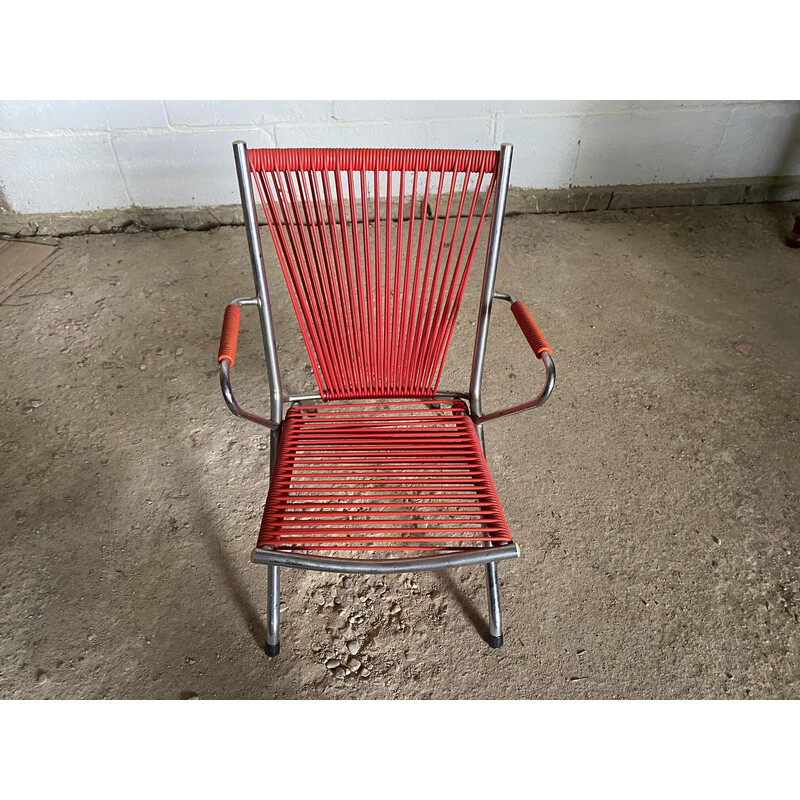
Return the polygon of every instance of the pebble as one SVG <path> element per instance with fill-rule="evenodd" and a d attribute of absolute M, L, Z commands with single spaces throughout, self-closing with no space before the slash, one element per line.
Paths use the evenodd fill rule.
<path fill-rule="evenodd" d="M 199 696 L 195 693 L 191 692 L 192 693 L 185 693 L 182 699 L 189 700 L 199 700 Z"/>
<path fill-rule="evenodd" d="M 330 670 L 334 670 L 341 666 L 341 663 L 339 659 L 332 658 L 325 661 L 325 666 Z"/>
<path fill-rule="evenodd" d="M 356 658 L 351 658 L 348 662 L 348 666 L 353 672 L 357 672 L 361 668 L 362 662 Z"/>
<path fill-rule="evenodd" d="M 48 681 L 48 676 L 46 672 L 42 670 L 37 671 L 36 679 L 37 683 L 41 685 Z"/>
<path fill-rule="evenodd" d="M 287 603 L 283 602 L 285 603 L 280 603 L 279 607 L 279 611 L 282 613 L 287 611 L 289 607 Z"/>
<path fill-rule="evenodd" d="M 175 352 L 176 357 L 177 356 L 181 356 L 183 353 L 183 349 L 182 347 L 178 347 Z"/>
<path fill-rule="evenodd" d="M 346 578 L 343 582 L 343 588 L 348 589 L 352 587 L 352 581 L 350 578 Z"/>
<path fill-rule="evenodd" d="M 145 363 L 141 363 L 139 367 L 139 369 L 143 371 L 147 369 L 147 365 Z"/>
<path fill-rule="evenodd" d="M 196 663 L 195 659 L 190 657 L 186 657 L 184 662 L 188 665 L 192 665 Z"/>
<path fill-rule="evenodd" d="M 359 652 L 361 647 L 361 643 L 357 640 L 347 641 L 347 648 L 351 655 L 355 655 Z"/>
<path fill-rule="evenodd" d="M 394 603 L 391 607 L 389 611 L 390 614 L 395 614 L 400 613 L 401 609 L 400 605 L 396 603 Z"/>
<path fill-rule="evenodd" d="M 323 595 L 319 590 L 313 596 L 314 602 L 320 606 L 324 606 L 325 602 L 325 599 Z"/>
<path fill-rule="evenodd" d="M 371 674 L 371 672 L 368 668 L 364 668 L 359 673 L 360 677 L 364 678 L 368 678 Z"/>
<path fill-rule="evenodd" d="M 43 401 L 39 399 L 30 399 L 29 404 L 32 408 L 36 408 L 40 407 L 43 403 Z"/>
<path fill-rule="evenodd" d="M 339 678 L 344 678 L 347 674 L 345 669 L 340 666 L 335 669 L 334 673 L 334 677 Z"/>
<path fill-rule="evenodd" d="M 89 232 L 93 234 L 99 234 L 101 233 L 101 229 L 96 225 L 92 225 L 89 229 Z"/>

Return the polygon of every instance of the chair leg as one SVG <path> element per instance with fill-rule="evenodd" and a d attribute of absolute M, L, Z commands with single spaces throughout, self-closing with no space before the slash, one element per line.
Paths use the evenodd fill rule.
<path fill-rule="evenodd" d="M 491 648 L 500 648 L 503 644 L 499 588 L 497 574 L 497 566 L 496 562 L 491 562 L 486 565 L 487 588 L 489 617 L 489 632 L 488 642 Z"/>
<path fill-rule="evenodd" d="M 279 633 L 279 567 L 272 565 L 267 565 L 267 586 L 268 599 L 267 620 L 267 639 L 265 647 L 265 652 L 267 656 L 274 657 L 278 655 L 280 650 Z"/>

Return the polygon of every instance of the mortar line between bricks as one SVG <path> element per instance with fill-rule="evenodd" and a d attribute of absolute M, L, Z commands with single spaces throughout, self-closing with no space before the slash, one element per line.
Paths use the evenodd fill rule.
<path fill-rule="evenodd" d="M 166 101 L 162 99 L 160 102 L 163 115 L 165 123 L 168 128 L 170 125 L 170 120 L 169 113 L 167 108 Z"/>
<path fill-rule="evenodd" d="M 132 206 L 134 205 L 132 194 L 130 190 L 124 173 L 121 166 L 115 144 L 113 135 L 109 134 L 109 141 L 117 168 L 122 182 L 123 188 L 128 199 L 129 204 Z"/>
<path fill-rule="evenodd" d="M 571 189 L 574 185 L 581 145 L 582 139 L 580 135 L 577 141 L 571 174 L 569 186 Z M 581 132 L 582 134 L 583 121 L 581 123 Z"/>

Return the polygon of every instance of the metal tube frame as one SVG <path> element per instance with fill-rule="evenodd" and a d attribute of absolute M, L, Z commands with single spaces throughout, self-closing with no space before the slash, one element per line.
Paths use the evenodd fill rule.
<path fill-rule="evenodd" d="M 264 426 L 272 430 L 276 430 L 280 424 L 247 411 L 240 407 L 233 394 L 230 375 L 231 363 L 229 359 L 223 359 L 219 364 L 221 389 L 226 404 L 231 413 L 238 416 Z M 237 298 L 228 305 L 236 305 L 240 308 L 250 306 L 260 306 L 259 298 Z"/>
<path fill-rule="evenodd" d="M 551 394 L 555 385 L 556 373 L 554 362 L 551 355 L 545 352 L 540 356 L 545 368 L 545 384 L 539 395 L 533 400 L 489 414 L 473 417 L 473 421 L 478 425 L 482 425 L 486 422 L 536 408 L 544 404 Z M 494 291 L 493 299 L 506 301 L 511 305 L 519 301 L 517 297 L 509 293 Z"/>
<path fill-rule="evenodd" d="M 247 153 L 247 147 L 245 141 L 237 140 L 233 145 L 235 160 L 256 294 L 270 390 L 270 421 L 275 427 L 270 426 L 270 475 L 274 469 L 283 417 L 283 398 L 275 337 L 255 201 Z M 278 567 L 269 567 L 267 583 L 268 605 L 268 624 L 265 651 L 270 657 L 279 653 L 279 578 Z"/>
<path fill-rule="evenodd" d="M 502 143 L 500 153 L 499 181 L 495 196 L 479 312 L 470 383 L 470 410 L 480 444 L 485 454 L 485 443 L 482 424 L 475 420 L 480 417 L 482 410 L 481 388 L 491 312 L 507 196 L 513 147 L 509 144 Z M 496 562 L 486 563 L 487 599 L 489 619 L 489 644 L 493 647 L 501 647 L 503 642 L 501 612 Z"/>
<path fill-rule="evenodd" d="M 422 557 L 383 559 L 359 559 L 318 556 L 273 550 L 268 548 L 254 548 L 251 560 L 255 563 L 327 572 L 363 574 L 387 574 L 414 571 L 426 571 L 480 564 L 518 557 L 519 551 L 515 542 L 491 548 L 462 548 L 462 552 L 456 552 L 443 555 Z"/>
<path fill-rule="evenodd" d="M 230 373 L 231 365 L 229 359 L 224 359 L 219 363 L 220 377 L 220 381 L 223 397 L 228 408 L 234 415 L 251 421 L 264 426 L 273 431 L 278 430 L 279 425 L 271 420 L 266 419 L 260 416 L 247 411 L 240 407 L 233 394 L 230 379 Z"/>
<path fill-rule="evenodd" d="M 252 562 L 268 565 L 268 626 L 265 650 L 270 657 L 279 653 L 279 567 L 290 567 L 329 572 L 364 574 L 384 574 L 441 569 L 480 564 L 486 565 L 489 620 L 489 644 L 494 647 L 502 645 L 502 634 L 497 567 L 498 561 L 519 556 L 517 544 L 504 544 L 480 549 L 472 548 L 443 555 L 387 559 L 361 559 L 326 557 L 279 551 L 268 548 L 254 548 Z M 256 298 L 241 298 L 232 302 L 241 306 L 254 305 L 258 308 L 270 390 L 270 416 L 268 420 L 243 410 L 235 401 L 230 385 L 230 360 L 224 359 L 220 364 L 220 378 L 225 401 L 232 413 L 270 428 L 270 468 L 273 472 L 282 425 L 284 402 L 293 405 L 323 400 L 320 394 L 284 395 L 282 391 L 276 344 L 256 208 L 245 141 L 235 141 L 233 147 L 256 294 Z M 485 454 L 483 423 L 491 419 L 539 405 L 549 396 L 555 376 L 552 360 L 545 353 L 549 387 L 534 402 L 493 414 L 482 416 L 481 388 L 492 303 L 493 299 L 517 300 L 511 295 L 494 291 L 513 149 L 510 144 L 501 144 L 499 176 L 492 216 L 473 358 L 469 392 L 439 391 L 429 402 L 455 397 L 467 400 L 477 435 Z"/>
<path fill-rule="evenodd" d="M 542 405 L 552 392 L 555 380 L 555 369 L 551 356 L 545 352 L 542 357 L 546 372 L 545 387 L 536 399 L 527 403 L 487 415 L 482 414 L 482 382 L 492 305 L 495 299 L 504 300 L 513 304 L 518 298 L 508 293 L 494 291 L 508 190 L 513 147 L 505 142 L 501 146 L 500 157 L 499 182 L 494 204 L 475 341 L 470 387 L 470 408 L 477 435 L 485 455 L 486 450 L 483 426 L 485 422 Z M 501 612 L 496 562 L 486 563 L 487 597 L 490 624 L 489 643 L 492 647 L 501 647 L 503 642 Z"/>
<path fill-rule="evenodd" d="M 494 290 L 507 196 L 513 147 L 509 144 L 503 143 L 500 150 L 499 182 L 496 192 L 490 230 L 488 247 L 474 348 L 469 392 L 470 396 L 470 408 L 473 420 L 480 417 L 482 412 L 481 388 Z M 481 423 L 476 423 L 479 439 L 483 442 Z"/>
<path fill-rule="evenodd" d="M 282 421 L 283 401 L 281 382 L 272 316 L 256 209 L 245 142 L 240 140 L 233 143 L 238 178 L 255 287 L 270 390 L 270 420 L 280 426 Z"/>

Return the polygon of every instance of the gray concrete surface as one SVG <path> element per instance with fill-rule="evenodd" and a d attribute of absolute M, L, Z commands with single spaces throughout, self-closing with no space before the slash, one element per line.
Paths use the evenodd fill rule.
<path fill-rule="evenodd" d="M 507 645 L 495 652 L 483 643 L 485 597 L 482 570 L 376 578 L 285 572 L 282 655 L 272 662 L 263 657 L 265 570 L 249 563 L 268 481 L 268 443 L 259 428 L 227 414 L 218 390 L 215 356 L 224 303 L 251 290 L 242 228 L 67 237 L 49 268 L 0 306 L 3 367 L 0 484 L 1 581 L 0 697 L 22 698 L 793 698 L 800 678 L 800 536 L 798 447 L 800 371 L 800 254 L 781 244 L 792 217 L 786 204 L 513 216 L 507 220 L 498 287 L 524 297 L 552 345 L 560 374 L 553 399 L 541 410 L 493 423 L 487 431 L 489 463 L 522 557 L 500 567 Z M 540 373 L 506 308 L 494 314 L 486 382 L 486 410 L 527 397 L 538 388 Z M 265 410 L 267 397 L 255 317 L 245 315 L 234 377 L 241 402 Z M 291 312 L 271 261 L 282 363 L 288 387 L 309 389 L 312 382 Z M 453 344 L 446 385 L 465 385 L 474 329 L 475 280 Z M 345 643 L 358 640 L 360 669 L 340 679 L 324 664 L 333 658 L 355 665 Z"/>

